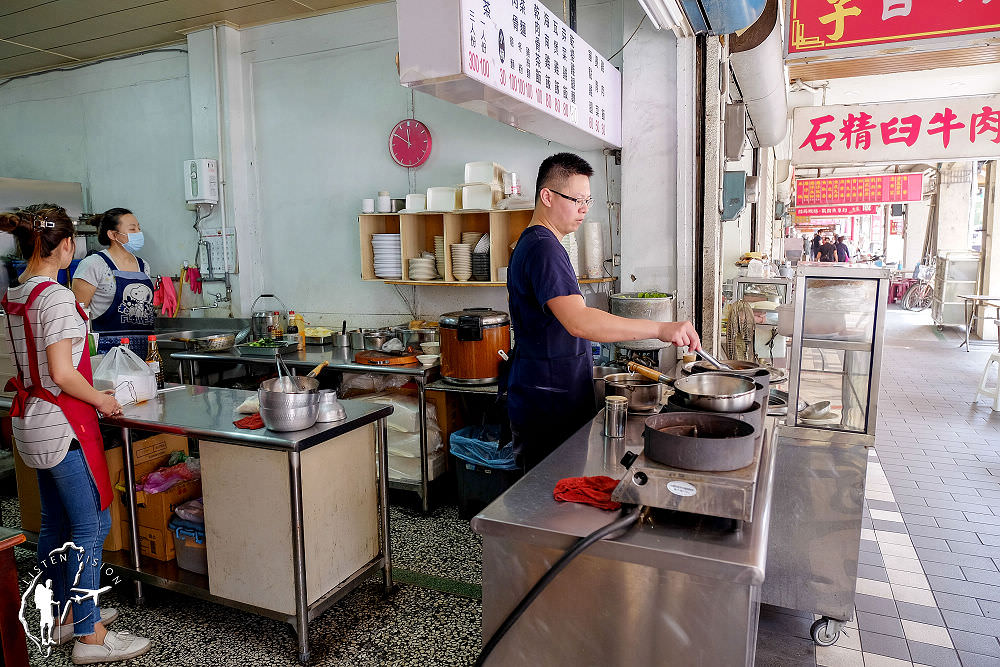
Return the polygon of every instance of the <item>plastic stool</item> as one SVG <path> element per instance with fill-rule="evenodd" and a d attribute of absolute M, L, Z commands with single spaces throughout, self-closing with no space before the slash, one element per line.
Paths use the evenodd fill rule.
<path fill-rule="evenodd" d="M 1000 377 L 998 377 L 998 387 L 989 390 L 986 386 L 986 378 L 992 364 L 996 363 L 1000 370 L 1000 352 L 996 352 L 991 354 L 987 362 L 977 388 L 973 403 L 978 403 L 980 395 L 993 398 L 992 411 L 1000 411 Z"/>

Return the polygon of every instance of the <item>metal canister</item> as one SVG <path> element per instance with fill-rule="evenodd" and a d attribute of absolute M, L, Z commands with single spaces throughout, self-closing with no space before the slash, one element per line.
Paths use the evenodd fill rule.
<path fill-rule="evenodd" d="M 615 438 L 625 438 L 628 404 L 628 397 L 611 395 L 605 397 L 605 421 L 604 432 L 605 436 Z"/>

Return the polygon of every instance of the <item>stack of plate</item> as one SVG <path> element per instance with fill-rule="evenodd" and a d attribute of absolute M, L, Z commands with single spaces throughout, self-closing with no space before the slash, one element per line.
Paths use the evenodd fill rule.
<path fill-rule="evenodd" d="M 389 279 L 400 279 L 402 275 L 401 252 L 401 242 L 399 233 L 384 233 L 380 234 L 372 234 L 372 243 L 374 255 L 374 273 L 378 278 Z"/>
<path fill-rule="evenodd" d="M 461 233 L 461 243 L 466 244 L 475 249 L 475 247 L 484 234 L 480 232 L 470 231 Z"/>
<path fill-rule="evenodd" d="M 439 276 L 444 277 L 445 273 L 445 259 L 446 261 L 444 236 L 434 236 L 434 254 L 437 273 Z"/>
<path fill-rule="evenodd" d="M 568 255 L 575 275 L 580 276 L 579 265 L 579 249 L 575 232 L 570 232 L 562 238 L 561 243 L 566 250 Z"/>
<path fill-rule="evenodd" d="M 419 257 L 409 259 L 408 268 L 408 280 L 424 281 L 436 279 L 437 275 L 435 267 L 435 259 Z"/>
<path fill-rule="evenodd" d="M 472 269 L 471 254 L 472 246 L 468 244 L 451 244 L 452 273 L 457 281 L 466 281 L 472 276 Z"/>

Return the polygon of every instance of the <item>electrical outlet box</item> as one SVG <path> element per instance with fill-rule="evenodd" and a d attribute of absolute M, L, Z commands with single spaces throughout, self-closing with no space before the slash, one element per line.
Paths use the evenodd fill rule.
<path fill-rule="evenodd" d="M 219 200 L 219 187 L 217 161 L 209 158 L 204 158 L 184 161 L 185 200 L 190 204 L 217 204 Z"/>
<path fill-rule="evenodd" d="M 621 256 L 617 253 L 613 255 L 613 266 L 620 266 L 621 264 Z"/>
<path fill-rule="evenodd" d="M 225 237 L 226 241 L 226 251 L 223 255 L 223 241 L 221 229 L 211 229 L 202 231 L 200 238 L 209 244 L 210 254 L 203 245 L 200 250 L 199 259 L 199 270 L 206 279 L 221 279 L 228 268 L 229 273 L 235 274 L 239 272 L 236 257 L 236 239 L 235 230 L 227 229 Z M 208 272 L 208 253 L 211 257 L 212 273 Z"/>

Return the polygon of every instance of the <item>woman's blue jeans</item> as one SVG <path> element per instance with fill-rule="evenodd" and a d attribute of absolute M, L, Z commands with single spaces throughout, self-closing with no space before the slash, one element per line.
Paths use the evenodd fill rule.
<path fill-rule="evenodd" d="M 42 573 L 39 584 L 50 578 L 54 600 L 60 604 L 55 616 L 57 625 L 69 600 L 85 596 L 87 591 L 97 591 L 100 587 L 100 578 L 104 542 L 110 529 L 110 509 L 101 510 L 99 493 L 80 448 L 69 450 L 63 460 L 51 469 L 37 469 L 41 506 L 41 529 L 38 541 L 38 557 Z M 100 610 L 92 597 L 87 597 L 80 602 L 72 602 L 75 637 L 93 634 L 95 622 L 100 620 Z M 66 543 L 73 543 L 61 553 Z"/>

